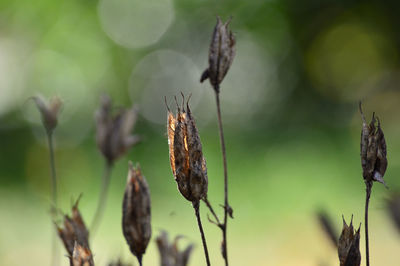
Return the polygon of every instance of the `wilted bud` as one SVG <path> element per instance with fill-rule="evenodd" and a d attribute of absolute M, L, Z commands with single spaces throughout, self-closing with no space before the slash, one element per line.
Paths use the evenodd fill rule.
<path fill-rule="evenodd" d="M 352 218 L 351 221 L 350 226 L 348 226 L 343 217 L 343 227 L 342 232 L 339 238 L 338 247 L 338 253 L 340 262 L 340 266 L 360 266 L 361 260 L 361 255 L 359 250 L 360 232 L 360 226 L 355 232 L 352 223 Z"/>
<path fill-rule="evenodd" d="M 235 38 L 233 34 L 228 27 L 231 19 L 224 23 L 223 24 L 220 18 L 221 17 L 217 17 L 217 23 L 214 29 L 210 46 L 209 51 L 209 66 L 203 73 L 201 77 L 200 82 L 202 82 L 208 78 L 209 78 L 211 84 L 216 91 L 219 92 L 219 86 L 229 69 L 233 61 L 235 54 Z"/>
<path fill-rule="evenodd" d="M 323 211 L 319 211 L 317 214 L 317 217 L 322 229 L 324 229 L 323 230 L 327 237 L 336 248 L 338 244 L 337 242 L 338 236 L 338 235 L 334 227 L 333 226 L 332 222 L 328 215 L 324 212 Z"/>
<path fill-rule="evenodd" d="M 72 208 L 72 218 L 67 215 L 64 216 L 64 228 L 58 227 L 57 225 L 58 234 L 63 242 L 66 249 L 69 255 L 72 256 L 74 250 L 75 242 L 81 246 L 85 248 L 89 249 L 89 233 L 85 225 L 78 208 L 79 198 Z"/>
<path fill-rule="evenodd" d="M 135 168 L 133 167 L 131 161 L 129 165 L 129 170 L 126 188 L 123 201 L 123 214 L 122 221 L 123 233 L 132 253 L 137 257 L 140 264 L 141 264 L 143 254 L 145 253 L 147 246 L 151 237 L 151 208 L 149 187 L 145 178 L 142 174 L 139 165 Z"/>
<path fill-rule="evenodd" d="M 164 231 L 162 231 L 160 236 L 156 240 L 160 255 L 160 266 L 184 266 L 188 265 L 189 258 L 193 248 L 193 245 L 189 245 L 187 248 L 180 252 L 178 248 L 178 243 L 179 237 L 176 237 L 173 243 L 170 244 L 168 240 L 168 234 Z"/>
<path fill-rule="evenodd" d="M 42 97 L 38 96 L 35 96 L 31 98 L 35 101 L 37 107 L 40 111 L 43 125 L 45 128 L 47 132 L 51 134 L 54 129 L 56 128 L 58 121 L 58 115 L 62 105 L 62 103 L 61 99 L 55 96 L 51 98 L 49 102 L 47 103 Z"/>
<path fill-rule="evenodd" d="M 192 202 L 197 202 L 201 199 L 207 197 L 208 181 L 206 163 L 202 151 L 202 145 L 195 123 L 187 101 L 186 106 L 186 112 L 183 105 L 181 109 L 178 105 L 178 112 L 175 118 L 167 105 L 168 113 L 168 123 L 167 127 L 168 135 L 169 152 L 170 158 L 171 168 L 181 194 L 188 200 Z"/>
<path fill-rule="evenodd" d="M 73 251 L 71 259 L 71 266 L 94 266 L 93 257 L 91 252 L 89 248 L 81 245 L 77 242 L 75 242 Z"/>
<path fill-rule="evenodd" d="M 361 137 L 361 143 L 360 147 L 361 151 L 361 160 L 363 172 L 363 177 L 366 182 L 372 184 L 372 181 L 378 181 L 386 186 L 383 178 L 386 171 L 387 165 L 387 157 L 386 144 L 383 132 L 380 125 L 380 121 L 378 117 L 375 118 L 375 113 L 373 113 L 372 119 L 369 125 L 367 123 L 361 107 L 361 101 L 359 107 L 363 123 Z M 377 128 L 375 125 L 377 121 Z"/>
<path fill-rule="evenodd" d="M 101 105 L 95 114 L 97 130 L 96 131 L 96 138 L 97 144 L 100 150 L 109 163 L 111 163 L 116 159 L 123 155 L 131 147 L 139 142 L 139 137 L 135 135 L 130 135 L 137 120 L 138 111 L 136 107 L 134 106 L 129 109 L 120 109 L 113 117 L 112 112 L 112 105 L 110 97 L 106 95 L 104 95 L 101 100 Z"/>
<path fill-rule="evenodd" d="M 391 196 L 389 200 L 387 200 L 387 209 L 394 223 L 399 231 L 400 233 L 400 194 L 395 194 Z"/>

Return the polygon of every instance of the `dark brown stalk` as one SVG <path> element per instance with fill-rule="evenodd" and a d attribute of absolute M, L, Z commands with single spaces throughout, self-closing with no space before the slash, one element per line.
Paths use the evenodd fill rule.
<path fill-rule="evenodd" d="M 368 266 L 370 265 L 369 258 L 369 243 L 368 224 L 368 214 L 369 202 L 371 194 L 372 188 L 372 181 L 370 182 L 366 181 L 366 194 L 365 213 L 365 232 L 366 250 L 366 266 Z"/>
<path fill-rule="evenodd" d="M 91 232 L 91 237 L 94 237 L 94 235 L 96 231 L 97 230 L 103 215 L 107 200 L 108 190 L 109 185 L 110 181 L 112 167 L 113 165 L 111 161 L 106 160 L 105 167 L 102 180 L 102 186 L 101 191 L 99 195 L 98 205 L 97 206 L 94 217 L 92 221 L 90 232 Z"/>
<path fill-rule="evenodd" d="M 228 178 L 227 167 L 226 152 L 224 136 L 222 123 L 220 103 L 219 92 L 219 87 L 214 89 L 216 97 L 217 113 L 220 139 L 222 155 L 223 159 L 224 177 L 224 218 L 223 223 L 220 227 L 222 230 L 223 235 L 222 250 L 223 256 L 225 261 L 225 265 L 227 266 L 229 265 L 228 261 L 227 240 L 227 229 L 228 211 L 231 212 L 230 206 L 228 202 Z M 231 215 L 231 213 L 228 214 Z"/>
<path fill-rule="evenodd" d="M 200 202 L 198 201 L 195 202 L 192 202 L 193 207 L 195 211 L 195 214 L 197 219 L 198 225 L 200 232 L 202 240 L 205 256 L 207 264 L 207 266 L 211 266 L 210 262 L 208 250 L 204 232 L 203 229 L 201 221 L 199 209 L 200 205 Z"/>

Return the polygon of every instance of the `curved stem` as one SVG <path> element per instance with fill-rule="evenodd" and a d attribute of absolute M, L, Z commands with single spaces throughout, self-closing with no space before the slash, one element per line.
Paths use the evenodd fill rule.
<path fill-rule="evenodd" d="M 205 256 L 207 264 L 209 266 L 211 265 L 210 262 L 207 246 L 206 240 L 201 221 L 199 209 L 199 201 L 195 202 L 192 202 L 193 207 L 195 210 L 195 214 L 197 219 L 198 225 L 200 232 L 202 240 Z"/>
<path fill-rule="evenodd" d="M 227 239 L 227 230 L 228 210 L 230 210 L 231 209 L 228 202 L 228 178 L 227 167 L 226 152 L 224 136 L 222 123 L 220 103 L 219 93 L 219 89 L 215 89 L 216 100 L 217 110 L 218 121 L 219 131 L 221 146 L 223 160 L 224 176 L 224 219 L 222 227 L 223 236 L 222 247 L 222 254 L 224 258 L 225 262 L 225 265 L 228 266 L 228 262 Z"/>
<path fill-rule="evenodd" d="M 370 265 L 369 254 L 369 244 L 368 225 L 368 214 L 369 202 L 372 189 L 372 181 L 370 182 L 366 182 L 366 193 L 365 212 L 365 232 L 366 250 L 366 266 L 368 266 Z"/>
<path fill-rule="evenodd" d="M 90 228 L 91 236 L 93 237 L 96 231 L 97 230 L 103 215 L 107 200 L 109 183 L 110 181 L 112 167 L 112 163 L 110 161 L 106 161 L 102 181 L 102 185 L 97 207 Z"/>

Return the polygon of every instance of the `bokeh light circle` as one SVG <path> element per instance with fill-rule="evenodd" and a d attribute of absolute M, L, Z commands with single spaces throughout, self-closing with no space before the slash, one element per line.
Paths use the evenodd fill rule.
<path fill-rule="evenodd" d="M 98 7 L 98 13 L 104 30 L 113 41 L 122 46 L 129 48 L 138 48 L 150 45 L 156 43 L 163 35 L 167 30 L 174 18 L 174 10 L 172 0 L 148 0 L 144 1 L 140 0 L 100 0 Z"/>

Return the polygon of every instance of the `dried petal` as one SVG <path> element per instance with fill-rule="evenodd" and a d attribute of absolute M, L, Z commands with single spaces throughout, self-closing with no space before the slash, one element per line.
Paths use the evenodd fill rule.
<path fill-rule="evenodd" d="M 56 128 L 58 121 L 58 115 L 62 105 L 62 103 L 61 99 L 55 96 L 51 98 L 49 103 L 46 102 L 43 98 L 39 96 L 32 97 L 32 98 L 35 102 L 37 107 L 40 111 L 43 125 L 47 131 L 47 132 L 52 133 L 52 131 Z"/>
<path fill-rule="evenodd" d="M 59 236 L 63 242 L 66 250 L 71 257 L 74 249 L 75 242 L 84 247 L 89 249 L 89 233 L 85 225 L 78 208 L 79 198 L 72 208 L 72 218 L 67 215 L 64 216 L 64 228 L 58 227 L 57 225 L 57 229 Z"/>
<path fill-rule="evenodd" d="M 145 252 L 151 236 L 151 208 L 149 187 L 145 178 L 142 174 L 138 164 L 135 169 L 130 161 L 127 183 L 123 201 L 123 211 L 122 224 L 124 236 L 129 246 L 131 251 L 138 259 L 140 264 L 141 264 L 142 257 Z"/>
<path fill-rule="evenodd" d="M 71 259 L 71 265 L 74 266 L 94 266 L 93 257 L 91 252 L 90 249 L 81 245 L 77 242 L 75 242 L 74 245 L 73 253 Z"/>
<path fill-rule="evenodd" d="M 167 127 L 170 159 L 171 168 L 179 190 L 184 197 L 191 202 L 195 202 L 206 197 L 208 185 L 207 170 L 206 163 L 202 151 L 202 146 L 196 125 L 188 104 L 186 102 L 187 113 L 182 105 L 181 109 L 178 105 L 178 111 L 176 117 L 174 117 L 168 107 L 168 123 Z"/>
<path fill-rule="evenodd" d="M 187 266 L 191 253 L 193 249 L 193 245 L 189 245 L 187 248 L 182 251 L 179 251 L 178 246 L 178 241 L 181 237 L 176 237 L 173 243 L 170 244 L 168 240 L 168 234 L 164 231 L 162 231 L 160 236 L 156 240 L 160 255 L 160 266 Z"/>
<path fill-rule="evenodd" d="M 209 66 L 203 73 L 200 80 L 202 83 L 205 79 L 209 78 L 211 84 L 216 91 L 219 92 L 219 86 L 229 69 L 233 61 L 235 54 L 235 38 L 233 34 L 229 29 L 228 26 L 231 20 L 230 18 L 226 23 L 222 23 L 220 17 L 217 17 L 217 23 L 214 29 L 210 46 L 209 53 Z"/>
<path fill-rule="evenodd" d="M 127 152 L 129 149 L 140 141 L 139 137 L 135 135 L 130 135 L 131 130 L 132 131 L 137 120 L 138 112 L 136 105 L 129 109 L 120 109 L 117 114 L 113 116 L 112 113 L 112 105 L 110 97 L 105 94 L 102 98 L 101 106 L 96 113 L 96 138 L 97 144 L 104 157 L 106 158 L 108 162 L 112 162 Z"/>
<path fill-rule="evenodd" d="M 338 253 L 340 262 L 340 266 L 360 266 L 361 260 L 361 255 L 359 250 L 360 232 L 360 226 L 355 232 L 352 223 L 352 217 L 351 222 L 349 227 L 343 217 L 343 227 L 342 232 L 339 238 L 338 247 Z"/>

